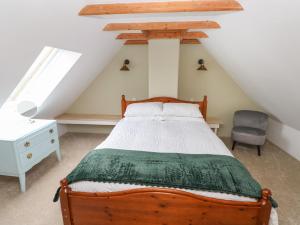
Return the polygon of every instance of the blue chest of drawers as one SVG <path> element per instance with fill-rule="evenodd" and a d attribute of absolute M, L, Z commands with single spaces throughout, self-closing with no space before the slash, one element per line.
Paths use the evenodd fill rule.
<path fill-rule="evenodd" d="M 0 175 L 11 176 L 15 176 L 19 177 L 20 187 L 21 191 L 25 192 L 26 188 L 25 177 L 25 173 L 54 151 L 55 152 L 59 161 L 61 157 L 56 121 L 52 120 L 34 120 L 34 124 L 28 121 L 21 123 L 17 123 L 11 126 L 1 127 L 0 136 Z"/>

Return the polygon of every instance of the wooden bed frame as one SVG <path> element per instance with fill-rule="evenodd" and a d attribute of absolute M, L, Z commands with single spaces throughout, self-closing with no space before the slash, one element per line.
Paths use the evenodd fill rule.
<path fill-rule="evenodd" d="M 164 188 L 143 188 L 114 192 L 99 192 L 95 193 L 79 192 L 72 191 L 65 178 L 61 182 L 60 199 L 64 225 L 268 225 L 272 206 L 270 201 L 271 191 L 267 189 L 262 190 L 262 198 L 256 202 L 247 202 L 224 200 L 206 197 L 179 190 Z M 167 102 L 191 102 L 178 100 L 178 99 L 162 97 L 139 101 L 126 101 L 125 96 L 122 96 L 122 115 L 124 115 L 127 105 L 136 102 L 152 102 L 156 101 Z M 207 99 L 205 96 L 202 102 L 192 102 L 198 105 L 202 113 L 206 118 L 207 103 Z"/>

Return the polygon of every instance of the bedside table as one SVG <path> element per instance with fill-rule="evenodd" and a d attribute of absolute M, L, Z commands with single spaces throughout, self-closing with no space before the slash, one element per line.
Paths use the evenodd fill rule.
<path fill-rule="evenodd" d="M 43 120 L 35 119 L 33 123 L 31 123 L 26 119 L 22 120 L 4 122 L 0 129 L 0 175 L 19 177 L 20 188 L 23 193 L 26 190 L 25 173 L 54 151 L 59 161 L 61 159 L 57 127 L 55 120 Z"/>
<path fill-rule="evenodd" d="M 223 123 L 221 120 L 215 117 L 208 117 L 206 123 L 207 121 L 207 123 L 209 126 L 215 133 L 216 135 L 218 132 L 218 130 Z"/>

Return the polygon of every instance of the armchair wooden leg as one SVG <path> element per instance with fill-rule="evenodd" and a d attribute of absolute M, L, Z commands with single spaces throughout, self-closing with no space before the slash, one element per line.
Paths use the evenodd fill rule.
<path fill-rule="evenodd" d="M 257 147 L 258 152 L 258 156 L 261 156 L 261 150 L 259 144 Z"/>
<path fill-rule="evenodd" d="M 232 150 L 234 150 L 236 143 L 236 141 L 233 141 Z"/>

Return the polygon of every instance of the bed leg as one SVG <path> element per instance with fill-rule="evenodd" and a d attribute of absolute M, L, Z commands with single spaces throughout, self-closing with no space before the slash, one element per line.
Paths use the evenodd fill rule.
<path fill-rule="evenodd" d="M 61 209 L 63 220 L 64 225 L 72 225 L 72 220 L 69 207 L 69 201 L 68 194 L 69 194 L 71 190 L 69 186 L 68 188 L 68 184 L 66 179 L 63 179 L 61 182 L 60 199 L 61 205 Z"/>

